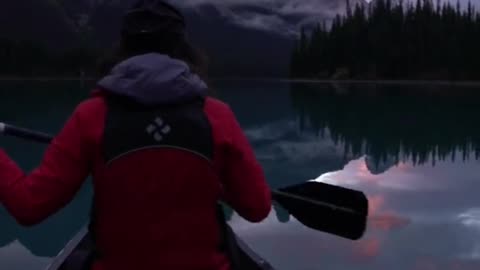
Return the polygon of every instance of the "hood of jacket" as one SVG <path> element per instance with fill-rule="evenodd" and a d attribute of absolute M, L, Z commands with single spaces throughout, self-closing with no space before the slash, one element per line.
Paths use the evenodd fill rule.
<path fill-rule="evenodd" d="M 199 78 L 199 76 L 193 73 L 185 62 L 172 58 L 166 55 L 155 53 L 150 53 L 130 58 L 116 65 L 107 76 L 103 78 L 98 82 L 98 86 L 108 93 L 124 96 L 144 105 L 151 105 L 174 104 L 200 97 L 206 97 L 208 90 L 206 83 Z"/>

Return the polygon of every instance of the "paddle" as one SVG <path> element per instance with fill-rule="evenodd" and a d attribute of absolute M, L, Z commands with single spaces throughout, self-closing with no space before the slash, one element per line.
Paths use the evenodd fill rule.
<path fill-rule="evenodd" d="M 300 222 L 307 227 L 353 240 L 357 240 L 361 238 L 365 232 L 367 224 L 368 208 L 368 200 L 364 193 L 346 188 L 318 182 L 308 182 L 272 191 L 273 198 L 293 216 Z"/>
<path fill-rule="evenodd" d="M 47 134 L 35 131 L 22 128 L 13 126 L 0 122 L 0 134 L 2 134 L 16 137 L 36 142 L 43 143 L 48 143 L 52 140 L 52 136 L 51 136 Z"/>
<path fill-rule="evenodd" d="M 353 240 L 357 240 L 361 238 L 365 232 L 366 228 L 368 211 L 368 201 L 366 197 L 362 192 L 345 188 L 318 182 L 307 182 L 301 184 L 272 191 L 272 197 L 277 202 L 301 223 L 310 228 Z M 0 134 L 9 135 L 36 142 L 43 143 L 48 143 L 52 140 L 52 136 L 39 132 L 13 126 L 8 124 L 0 123 Z"/>

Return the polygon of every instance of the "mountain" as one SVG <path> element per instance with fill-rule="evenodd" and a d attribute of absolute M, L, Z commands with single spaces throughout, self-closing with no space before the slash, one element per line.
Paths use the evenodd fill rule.
<path fill-rule="evenodd" d="M 14 1 L 2 1 L 0 11 L 0 38 L 6 38 L 18 40 L 34 40 L 44 44 L 56 50 L 62 48 L 74 45 L 77 40 L 77 35 L 74 27 L 61 5 L 57 1 L 51 0 L 16 0 Z"/>
<path fill-rule="evenodd" d="M 222 15 L 215 6 L 209 5 L 204 5 L 195 9 L 185 10 L 184 12 L 187 17 L 187 22 L 189 26 L 191 40 L 201 48 L 205 50 L 210 57 L 212 68 L 211 73 L 222 76 L 250 76 L 267 77 L 286 76 L 288 72 L 290 53 L 293 48 L 293 39 L 270 32 L 244 27 L 235 24 Z"/>
<path fill-rule="evenodd" d="M 67 50 L 78 46 L 80 40 L 88 40 L 93 47 L 101 49 L 110 48 L 118 40 L 121 19 L 127 7 L 131 5 L 132 0 L 17 0 L 3 2 L 0 11 L 0 38 L 19 40 L 32 40 L 43 44 L 55 51 Z M 294 38 L 269 31 L 243 26 L 231 20 L 216 5 L 204 4 L 195 7 L 182 9 L 187 19 L 189 30 L 189 38 L 194 45 L 206 53 L 209 60 L 210 75 L 214 77 L 286 77 L 288 73 L 290 54 L 294 44 Z M 258 12 L 266 13 L 270 11 L 251 7 L 247 7 L 242 10 L 233 10 L 233 12 Z M 88 36 L 83 35 L 88 32 Z"/>
<path fill-rule="evenodd" d="M 178 3 L 187 18 L 190 39 L 194 45 L 206 53 L 210 64 L 210 76 L 215 77 L 287 77 L 289 73 L 289 62 L 299 24 L 309 29 L 321 21 L 330 19 L 337 13 L 344 13 L 348 2 L 353 10 L 356 4 L 367 5 L 364 0 L 320 0 L 314 4 L 307 1 L 304 5 L 288 6 L 289 9 L 298 9 L 298 11 L 285 11 L 281 6 L 261 5 L 255 2 L 239 3 L 232 5 L 200 3 L 189 5 Z M 119 37 L 119 30 L 122 17 L 125 11 L 135 0 L 17 0 L 3 2 L 0 11 L 0 38 L 20 40 L 33 40 L 44 44 L 56 51 L 76 49 L 82 41 L 95 48 L 103 50 L 112 47 Z M 305 10 L 309 5 L 316 10 Z M 70 57 L 64 63 L 71 63 Z"/>
<path fill-rule="evenodd" d="M 210 64 L 210 73 L 215 76 L 230 77 L 245 76 L 254 77 L 286 76 L 288 71 L 290 52 L 293 47 L 293 40 L 279 35 L 255 29 L 251 29 L 234 24 L 227 18 L 213 5 L 205 4 L 193 9 L 182 9 L 186 17 L 189 31 L 189 37 L 192 43 L 207 54 Z M 121 4 L 103 5 L 97 8 L 92 13 L 90 22 L 97 45 L 102 47 L 109 46 L 118 39 L 120 23 L 124 10 L 129 5 L 127 0 Z"/>

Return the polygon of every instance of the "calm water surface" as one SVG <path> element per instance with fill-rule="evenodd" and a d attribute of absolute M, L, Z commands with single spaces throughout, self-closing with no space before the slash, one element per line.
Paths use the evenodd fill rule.
<path fill-rule="evenodd" d="M 258 252 L 279 269 L 309 270 L 318 269 L 405 269 L 409 270 L 452 269 L 480 269 L 480 164 L 478 160 L 480 156 L 480 89 L 425 85 L 380 86 L 370 85 L 341 85 L 232 81 L 219 81 L 214 84 L 217 94 L 233 108 L 253 145 L 272 187 L 281 187 L 312 180 L 321 181 L 362 190 L 368 195 L 371 207 L 368 230 L 364 238 L 358 241 L 350 241 L 305 228 L 278 206 L 262 224 L 250 224 L 233 213 L 229 219 L 236 232 Z M 19 227 L 0 205 L 0 269 L 43 269 L 64 245 L 87 221 L 91 195 L 91 186 L 86 182 L 84 188 L 66 208 L 40 225 L 30 229 Z M 54 133 L 58 131 L 77 103 L 88 96 L 88 86 L 75 82 L 0 82 L 0 120 Z M 0 136 L 0 145 L 26 170 L 31 170 L 40 160 L 44 146 Z"/>

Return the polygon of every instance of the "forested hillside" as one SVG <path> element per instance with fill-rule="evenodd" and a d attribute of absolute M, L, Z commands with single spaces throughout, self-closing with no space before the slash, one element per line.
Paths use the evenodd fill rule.
<path fill-rule="evenodd" d="M 348 79 L 439 79 L 472 80 L 480 79 L 480 16 L 471 4 L 463 10 L 459 5 L 423 0 L 415 3 L 389 0 L 378 0 L 370 5 L 357 5 L 344 16 L 337 16 L 330 27 L 320 22 L 312 34 L 303 31 L 294 49 L 291 60 L 291 75 L 295 77 Z"/>

